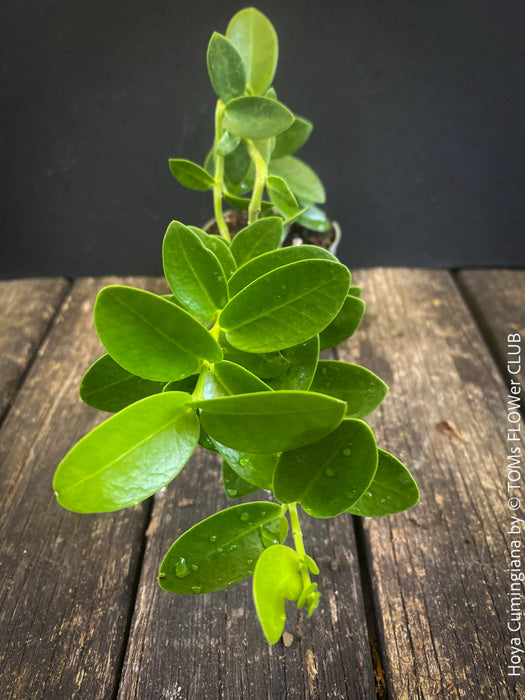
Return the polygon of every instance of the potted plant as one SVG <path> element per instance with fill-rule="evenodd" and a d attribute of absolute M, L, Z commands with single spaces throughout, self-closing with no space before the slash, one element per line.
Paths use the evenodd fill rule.
<path fill-rule="evenodd" d="M 218 97 L 215 140 L 207 169 L 180 159 L 171 167 L 178 180 L 194 188 L 212 188 L 219 236 L 173 220 L 163 241 L 163 268 L 172 293 L 164 297 L 126 286 L 108 286 L 98 294 L 94 311 L 95 328 L 107 352 L 86 373 L 80 387 L 81 397 L 92 406 L 115 414 L 83 438 L 65 457 L 56 470 L 54 486 L 59 504 L 80 513 L 112 511 L 131 506 L 153 495 L 175 478 L 199 445 L 220 455 L 226 496 L 233 499 L 264 488 L 268 499 L 237 504 L 203 519 L 175 541 L 160 564 L 159 584 L 166 591 L 196 595 L 223 589 L 253 574 L 254 602 L 265 636 L 271 644 L 280 638 L 285 625 L 285 598 L 313 613 L 318 603 L 317 566 L 306 550 L 299 519 L 300 509 L 313 518 L 327 518 L 346 513 L 369 516 L 390 514 L 408 508 L 418 501 L 418 488 L 407 470 L 396 458 L 378 447 L 371 428 L 362 420 L 384 400 L 388 388 L 380 378 L 359 365 L 319 359 L 319 352 L 352 335 L 365 308 L 347 268 L 323 247 L 308 245 L 281 247 L 285 225 L 311 211 L 312 203 L 296 196 L 297 183 L 272 169 L 272 153 L 297 120 L 270 90 L 278 51 L 274 29 L 262 14 L 250 7 L 234 15 L 225 36 L 213 34 L 208 50 L 208 69 Z M 230 182 L 224 160 L 242 145 L 255 169 L 251 198 L 242 197 L 250 181 Z M 248 223 L 232 240 L 221 210 L 223 198 L 248 208 Z M 278 215 L 265 212 L 264 189 Z M 290 525 L 293 547 L 285 543 Z"/>

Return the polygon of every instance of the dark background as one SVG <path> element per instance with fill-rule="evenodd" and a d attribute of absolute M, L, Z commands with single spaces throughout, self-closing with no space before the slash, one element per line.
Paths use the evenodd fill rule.
<path fill-rule="evenodd" d="M 269 0 L 255 5 L 272 20 L 280 39 L 280 59 L 275 85 L 281 100 L 316 124 L 310 141 L 300 153 L 320 175 L 328 191 L 327 211 L 344 229 L 339 255 L 350 266 L 402 265 L 415 266 L 525 266 L 524 67 L 525 3 L 496 0 L 357 0 L 288 2 Z M 199 226 L 212 214 L 211 194 L 186 192 L 169 174 L 167 157 L 186 157 L 201 162 L 210 144 L 215 97 L 208 82 L 204 55 L 212 30 L 224 31 L 231 16 L 244 4 L 229 1 L 107 0 L 7 0 L 0 11 L 2 172 L 0 273 L 1 277 L 122 273 L 161 273 L 161 241 L 168 223 L 173 218 Z"/>

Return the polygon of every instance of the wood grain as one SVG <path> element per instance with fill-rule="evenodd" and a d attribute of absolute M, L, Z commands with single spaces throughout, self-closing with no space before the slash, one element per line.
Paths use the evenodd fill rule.
<path fill-rule="evenodd" d="M 156 584 L 157 570 L 167 549 L 180 534 L 203 518 L 234 503 L 265 498 L 264 492 L 232 501 L 227 500 L 222 486 L 219 462 L 215 455 L 199 448 L 177 479 L 155 497 L 135 611 L 119 694 L 120 700 L 175 698 L 194 700 L 221 698 L 232 700 L 268 698 L 347 698 L 365 700 L 376 697 L 372 664 L 366 626 L 352 522 L 348 515 L 326 521 L 313 519 L 303 514 L 302 521 L 307 550 L 320 566 L 319 584 L 322 595 L 319 608 L 309 620 L 303 609 L 298 615 L 291 604 L 288 608 L 289 617 L 283 639 L 272 648 L 267 644 L 259 627 L 251 597 L 251 578 L 223 592 L 192 596 L 173 595 L 162 591 Z"/>
<path fill-rule="evenodd" d="M 341 359 L 359 362 L 381 375 L 392 388 L 381 408 L 369 419 L 381 446 L 397 455 L 413 472 L 421 488 L 421 503 L 407 513 L 380 519 L 366 519 L 364 525 L 368 541 L 372 581 L 382 630 L 388 687 L 393 699 L 439 698 L 522 698 L 523 689 L 505 674 L 510 655 L 509 606 L 510 515 L 524 516 L 507 508 L 506 389 L 482 339 L 449 274 L 441 271 L 378 269 L 356 273 L 354 280 L 361 285 L 368 308 L 362 328 L 339 352 Z"/>
<path fill-rule="evenodd" d="M 518 379 L 524 392 L 525 390 L 525 270 L 462 270 L 457 275 L 458 282 L 497 360 L 506 382 L 511 378 Z M 508 370 L 507 363 L 516 359 L 515 354 L 509 354 L 508 334 L 514 336 L 517 332 L 521 338 L 521 371 L 514 373 L 518 368 L 517 364 L 510 365 L 511 375 Z"/>
<path fill-rule="evenodd" d="M 51 319 L 56 312 L 69 286 L 68 282 L 62 278 L 56 279 L 35 279 L 0 281 L 0 422 L 13 398 L 17 388 L 45 333 Z"/>
<path fill-rule="evenodd" d="M 111 698 L 116 691 L 140 561 L 148 504 L 143 504 L 116 514 L 80 515 L 65 511 L 56 503 L 52 489 L 52 478 L 56 465 L 72 445 L 106 416 L 82 404 L 78 396 L 78 382 L 90 363 L 102 353 L 92 325 L 92 308 L 97 289 L 114 279 L 98 280 L 84 279 L 73 286 L 0 431 L 0 568 L 2 583 L 0 594 L 0 697 L 33 700 L 43 698 Z M 146 281 L 134 278 L 131 283 L 141 286 Z"/>

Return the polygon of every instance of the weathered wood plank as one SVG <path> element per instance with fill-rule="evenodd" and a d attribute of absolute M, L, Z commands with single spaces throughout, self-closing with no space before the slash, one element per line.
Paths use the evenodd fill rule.
<path fill-rule="evenodd" d="M 141 554 L 148 504 L 142 504 L 121 513 L 100 515 L 79 515 L 65 511 L 56 503 L 52 489 L 52 479 L 55 467 L 70 447 L 104 416 L 83 404 L 78 397 L 78 382 L 88 366 L 102 351 L 92 325 L 92 308 L 96 291 L 106 280 L 85 279 L 73 286 L 0 431 L 0 567 L 2 582 L 0 593 L 0 697 L 33 700 L 43 698 L 111 698 L 116 690 Z M 141 286 L 145 281 L 134 279 L 132 283 Z"/>
<path fill-rule="evenodd" d="M 391 386 L 390 395 L 370 421 L 382 445 L 411 467 L 421 487 L 421 503 L 408 513 L 380 519 L 366 519 L 364 525 L 370 548 L 371 572 L 382 630 L 388 685 L 392 698 L 413 700 L 417 698 L 522 698 L 523 689 L 507 676 L 512 634 L 508 631 L 510 582 L 508 573 L 512 535 L 508 534 L 512 515 L 524 518 L 520 511 L 511 511 L 507 506 L 506 390 L 493 361 L 448 272 L 392 269 L 363 271 L 355 275 L 369 309 L 356 338 L 339 350 L 341 359 L 359 362 L 381 375 Z"/>
<path fill-rule="evenodd" d="M 322 596 L 319 608 L 309 620 L 304 610 L 296 614 L 292 605 L 283 640 L 271 648 L 265 641 L 256 617 L 251 594 L 251 578 L 223 592 L 188 597 L 166 593 L 157 586 L 156 577 L 159 565 L 168 548 L 179 535 L 198 521 L 240 500 L 228 501 L 222 487 L 219 460 L 213 455 L 199 448 L 178 478 L 155 497 L 135 611 L 119 694 L 120 700 L 175 698 L 194 700 L 221 698 L 229 700 L 273 698 L 346 698 L 361 700 L 376 698 L 373 672 L 362 597 L 352 521 L 348 515 L 328 520 L 316 520 L 303 515 L 302 521 L 307 551 L 316 559 L 321 571 L 318 581 Z M 263 492 L 241 499 L 247 501 L 265 497 Z"/>
<path fill-rule="evenodd" d="M 51 319 L 58 308 L 69 286 L 64 278 L 56 279 L 39 279 L 0 281 L 0 421 L 4 415 L 27 368 L 39 345 Z"/>
<path fill-rule="evenodd" d="M 505 378 L 517 378 L 525 391 L 525 363 L 521 367 L 521 371 L 514 372 L 519 369 L 517 364 L 511 365 L 512 375 L 508 372 L 507 363 L 516 359 L 513 355 L 509 355 L 507 337 L 519 333 L 522 345 L 525 337 L 525 270 L 463 270 L 458 273 L 457 279 L 471 309 L 497 359 Z"/>

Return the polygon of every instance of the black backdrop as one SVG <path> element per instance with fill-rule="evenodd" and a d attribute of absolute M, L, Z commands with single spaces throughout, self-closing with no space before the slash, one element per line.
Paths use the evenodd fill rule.
<path fill-rule="evenodd" d="M 349 266 L 525 266 L 524 133 L 524 54 L 525 3 L 511 0 L 336 0 L 292 2 L 269 0 L 256 5 L 273 21 L 280 39 L 280 61 L 275 84 L 280 96 L 293 110 L 312 119 L 316 128 L 301 154 L 321 175 L 328 192 L 327 210 L 345 232 L 339 255 Z M 211 215 L 211 194 L 187 192 L 172 179 L 166 163 L 170 155 L 202 160 L 211 140 L 214 97 L 206 74 L 205 51 L 212 30 L 224 32 L 230 16 L 244 5 L 226 0 L 129 0 L 122 2 L 106 0 L 7 0 L 0 11 L 2 168 L 0 277 L 61 274 L 161 273 L 160 245 L 167 224 L 172 218 L 199 225 Z"/>

